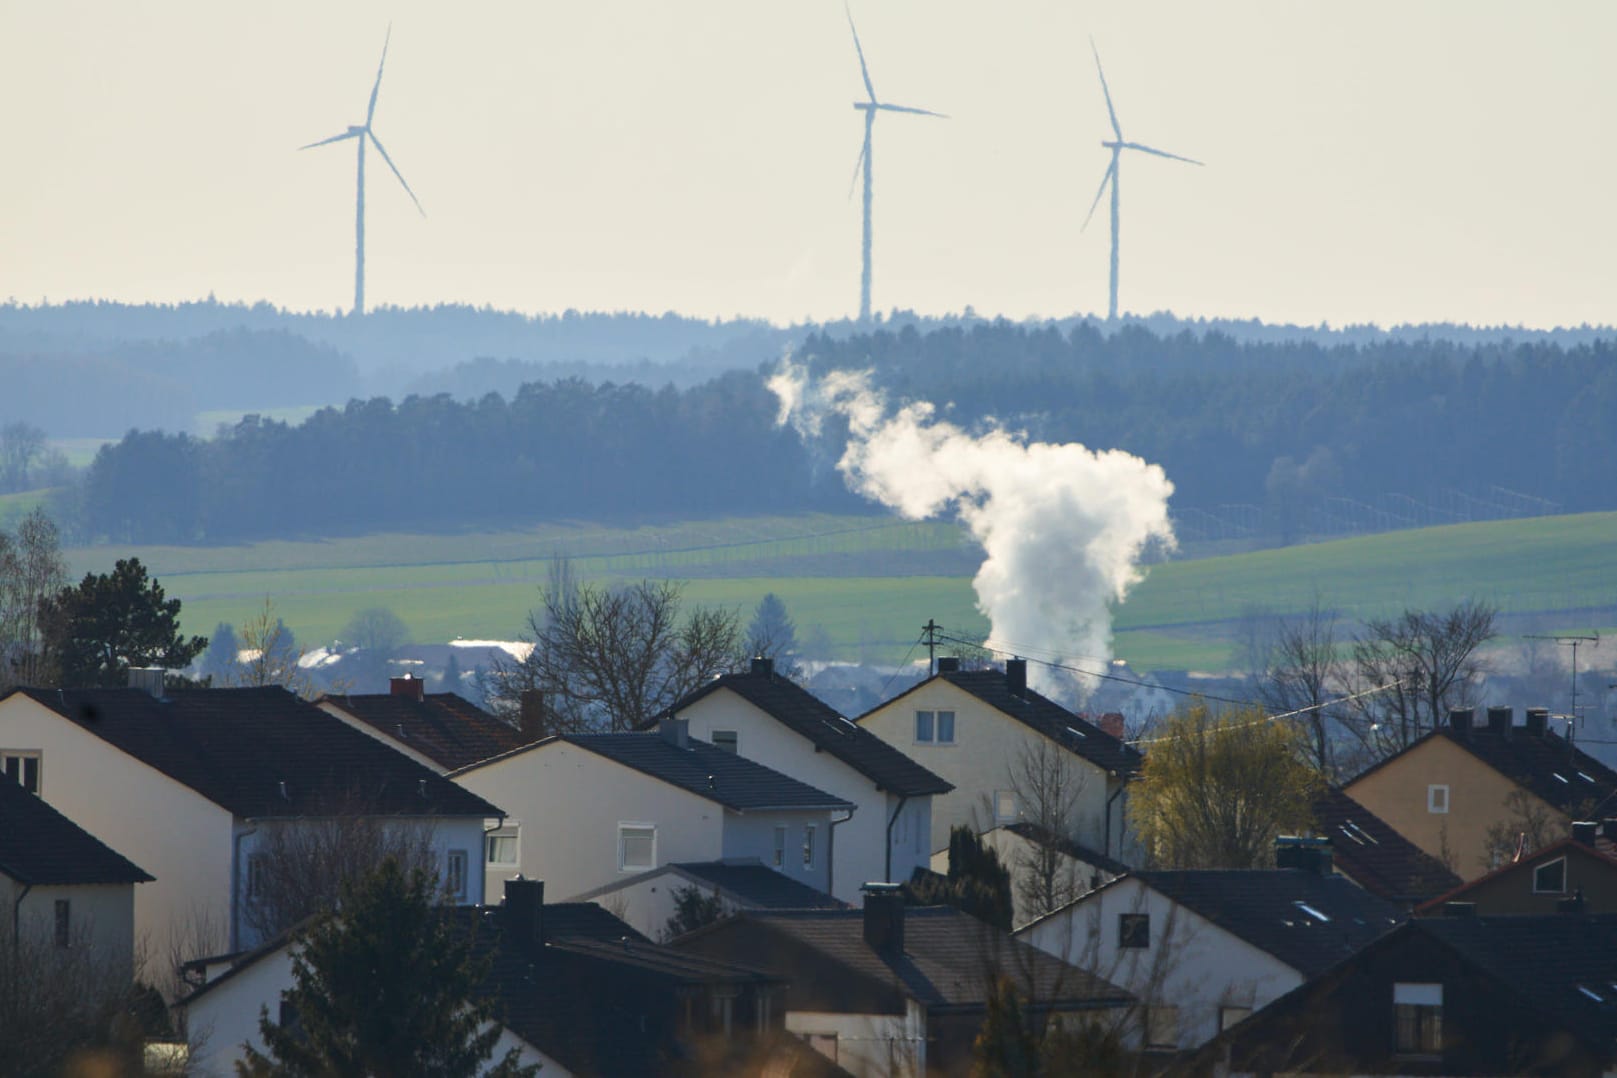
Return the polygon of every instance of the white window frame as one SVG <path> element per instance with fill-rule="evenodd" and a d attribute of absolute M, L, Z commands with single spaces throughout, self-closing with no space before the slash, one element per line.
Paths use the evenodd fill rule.
<path fill-rule="evenodd" d="M 1450 807 L 1450 792 L 1448 784 L 1429 784 L 1427 791 L 1427 809 L 1430 814 L 1448 814 Z"/>
<path fill-rule="evenodd" d="M 444 880 L 446 894 L 461 903 L 468 902 L 470 890 L 470 866 L 469 851 L 461 848 L 445 850 L 445 869 Z"/>
<path fill-rule="evenodd" d="M 520 823 L 507 819 L 500 827 L 488 832 L 486 862 L 488 869 L 505 870 L 519 868 L 521 860 L 520 835 Z M 496 840 L 509 840 L 512 856 L 510 861 L 499 861 L 494 858 Z"/>
<path fill-rule="evenodd" d="M 1443 985 L 1439 983 L 1412 983 L 1396 982 L 1393 987 L 1394 1035 L 1393 1046 L 1395 1058 L 1411 1058 L 1430 1059 L 1440 1055 L 1444 1038 L 1442 1026 L 1443 1016 Z M 1415 1008 L 1414 1015 L 1417 1037 L 1426 1028 L 1431 1018 L 1435 1017 L 1436 1048 L 1406 1047 L 1400 1040 L 1404 1006 Z"/>
<path fill-rule="evenodd" d="M 936 744 L 936 711 L 926 709 L 917 709 L 914 713 L 913 742 L 917 744 Z M 923 716 L 925 724 L 923 737 Z"/>
<path fill-rule="evenodd" d="M 1015 790 L 997 789 L 994 792 L 994 812 L 996 821 L 1005 822 L 1015 821 L 1020 817 L 1017 808 Z M 1010 809 L 1008 814 L 1003 811 L 1008 802 Z"/>
<path fill-rule="evenodd" d="M 739 732 L 735 730 L 715 730 L 711 732 L 710 742 L 713 746 L 734 754 L 739 755 Z"/>
<path fill-rule="evenodd" d="M 1532 894 L 1550 894 L 1563 895 L 1567 893 L 1567 865 L 1565 856 L 1546 861 L 1535 866 L 1532 871 Z M 1561 868 L 1561 887 L 1554 889 L 1547 889 L 1539 887 L 1539 873 L 1543 870 L 1559 864 Z"/>
<path fill-rule="evenodd" d="M 803 859 L 803 869 L 812 871 L 815 867 L 816 855 L 816 824 L 806 824 L 804 828 Z"/>
<path fill-rule="evenodd" d="M 43 784 L 42 752 L 38 750 L 7 750 L 0 750 L 0 778 L 9 778 L 14 763 L 16 769 L 15 782 L 28 788 L 24 778 L 27 761 L 33 761 L 35 765 L 34 785 L 30 792 L 41 795 Z"/>
<path fill-rule="evenodd" d="M 956 722 L 956 712 L 952 710 L 936 710 L 934 714 L 934 731 L 935 743 L 942 745 L 951 745 L 955 744 Z M 945 732 L 945 716 L 947 716 L 947 736 L 944 736 Z"/>
<path fill-rule="evenodd" d="M 657 867 L 657 829 L 654 823 L 638 821 L 620 821 L 617 826 L 617 859 L 620 872 L 642 872 Z M 625 841 L 630 832 L 650 831 L 651 846 L 649 863 L 644 865 L 632 865 L 628 863 L 627 852 Z"/>
<path fill-rule="evenodd" d="M 788 827 L 783 824 L 776 824 L 773 830 L 773 867 L 780 870 L 784 870 L 786 859 L 786 851 L 788 847 Z"/>

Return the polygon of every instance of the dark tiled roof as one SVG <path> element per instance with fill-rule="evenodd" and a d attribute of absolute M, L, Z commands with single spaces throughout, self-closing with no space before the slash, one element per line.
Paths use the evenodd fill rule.
<path fill-rule="evenodd" d="M 1020 694 L 1012 693 L 1005 674 L 997 671 L 953 671 L 940 673 L 895 698 L 899 699 L 936 679 L 945 680 L 999 711 L 1025 724 L 1109 773 L 1122 775 L 1138 773 L 1144 758 L 1137 750 L 1105 732 L 1085 719 L 1031 689 L 1024 689 Z M 890 706 L 891 699 L 877 708 Z"/>
<path fill-rule="evenodd" d="M 676 703 L 670 710 L 674 715 L 713 693 L 726 688 L 803 737 L 819 749 L 839 759 L 874 782 L 881 789 L 902 796 L 921 796 L 947 793 L 954 787 L 895 748 L 846 718 L 789 679 L 772 673 L 749 672 L 724 675 Z"/>
<path fill-rule="evenodd" d="M 722 861 L 675 863 L 669 867 L 720 889 L 752 908 L 779 909 L 845 908 L 847 903 L 764 865 L 756 859 L 735 859 Z"/>
<path fill-rule="evenodd" d="M 1407 910 L 1367 891 L 1347 879 L 1294 869 L 1266 870 L 1199 870 L 1138 872 L 1136 876 L 1148 886 L 1277 959 L 1309 978 L 1346 958 L 1408 918 Z M 1324 915 L 1323 921 L 1308 910 Z"/>
<path fill-rule="evenodd" d="M 150 882 L 153 878 L 19 784 L 0 776 L 0 873 L 28 885 L 116 884 Z"/>
<path fill-rule="evenodd" d="M 1420 902 L 1460 885 L 1460 878 L 1432 856 L 1413 844 L 1342 790 L 1333 786 L 1316 801 L 1313 808 L 1320 835 L 1331 842 L 1335 866 L 1365 889 L 1392 901 L 1408 903 Z"/>
<path fill-rule="evenodd" d="M 1130 871 L 1129 866 L 1105 854 L 1083 845 L 1067 837 L 1058 835 L 1053 837 L 1052 845 L 1060 852 L 1095 868 L 1113 875 L 1121 875 Z M 1030 842 L 1043 844 L 1050 833 L 1035 823 L 1028 821 L 1019 821 L 1003 825 L 1004 829 Z"/>
<path fill-rule="evenodd" d="M 427 694 L 421 702 L 404 695 L 384 694 L 325 696 L 322 700 L 411 749 L 437 762 L 450 771 L 532 743 L 517 728 L 480 709 L 455 693 Z"/>
<path fill-rule="evenodd" d="M 499 816 L 500 809 L 280 687 L 174 691 L 162 701 L 139 689 L 21 690 L 31 698 L 236 815 L 251 818 L 278 818 L 336 813 L 347 814 L 431 816 Z"/>
<path fill-rule="evenodd" d="M 849 802 L 739 756 L 693 738 L 687 741 L 687 748 L 680 748 L 656 732 L 611 734 L 565 735 L 563 740 L 740 812 L 774 809 L 845 809 L 853 807 Z"/>
<path fill-rule="evenodd" d="M 864 910 L 768 912 L 744 912 L 733 920 L 754 921 L 799 942 L 865 978 L 896 989 L 926 1006 L 982 1006 L 986 1001 L 989 970 L 1011 969 L 1033 985 L 1031 993 L 1043 1003 L 1125 1004 L 1133 999 L 1126 990 L 1059 960 L 952 907 L 910 907 L 905 910 L 903 955 L 884 957 L 864 940 Z M 723 932 L 726 921 L 702 931 Z M 769 956 L 761 954 L 758 961 L 767 962 Z"/>

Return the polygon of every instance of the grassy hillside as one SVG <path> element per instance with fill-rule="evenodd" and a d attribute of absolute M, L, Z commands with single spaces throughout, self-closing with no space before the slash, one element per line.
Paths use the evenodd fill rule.
<path fill-rule="evenodd" d="M 665 575 L 687 579 L 690 599 L 748 609 L 768 590 L 784 598 L 802 633 L 821 625 L 845 654 L 895 660 L 905 653 L 929 617 L 958 630 L 986 631 L 969 586 L 977 555 L 953 524 L 915 524 L 881 518 L 804 515 L 627 528 L 557 523 L 521 531 L 460 535 L 389 535 L 209 548 L 96 548 L 71 552 L 75 573 L 108 567 L 116 557 L 137 554 L 184 604 L 186 630 L 207 633 L 220 621 L 242 624 L 267 596 L 305 644 L 331 640 L 356 609 L 385 605 L 406 621 L 418 641 L 512 637 L 520 631 L 554 552 L 568 552 L 580 574 L 597 580 Z M 1491 599 L 1507 612 L 1564 611 L 1567 626 L 1582 625 L 1577 612 L 1617 606 L 1617 512 L 1450 526 L 1158 565 L 1118 613 L 1118 653 L 1141 667 L 1216 668 L 1228 660 L 1230 623 L 1251 608 L 1282 614 L 1304 609 L 1315 596 L 1358 617 L 1476 597 Z"/>

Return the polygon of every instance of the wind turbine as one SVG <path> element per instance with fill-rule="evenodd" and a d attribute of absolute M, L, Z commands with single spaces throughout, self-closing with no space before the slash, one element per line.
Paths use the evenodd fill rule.
<path fill-rule="evenodd" d="M 1142 144 L 1125 140 L 1108 89 L 1095 44 L 1091 38 L 1091 43 L 1115 139 L 1101 144 L 1111 150 L 1111 160 L 1081 229 L 1086 228 L 1109 184 L 1111 191 L 1110 209 L 1111 213 L 1110 285 L 1108 318 L 1111 322 L 1118 318 L 1119 239 L 1119 166 L 1122 153 L 1125 149 L 1137 150 L 1157 156 L 1201 166 L 1201 162 Z"/>
<path fill-rule="evenodd" d="M 421 213 L 424 218 L 425 213 L 418 200 L 380 141 L 375 135 L 372 124 L 390 37 L 390 26 L 383 43 L 384 47 L 375 82 L 370 95 L 364 123 L 360 125 L 351 125 L 343 133 L 300 147 L 304 150 L 352 139 L 357 141 L 358 162 L 357 169 L 356 226 L 356 259 L 354 313 L 359 316 L 365 309 L 364 283 L 365 277 L 365 168 L 367 139 L 373 144 Z"/>
<path fill-rule="evenodd" d="M 948 118 L 943 114 L 924 109 L 881 102 L 877 99 L 850 11 L 847 11 L 848 19 L 860 65 L 868 100 L 854 103 L 853 108 L 864 112 L 864 140 L 855 171 L 855 177 L 863 173 L 863 217 L 860 322 L 868 322 L 871 316 L 872 238 L 872 201 L 873 197 L 872 156 L 873 125 L 878 111 L 887 111 L 943 118 Z"/>

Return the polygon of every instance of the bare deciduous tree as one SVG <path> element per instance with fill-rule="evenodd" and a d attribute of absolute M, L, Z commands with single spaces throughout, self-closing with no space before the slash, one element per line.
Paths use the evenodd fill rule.
<path fill-rule="evenodd" d="M 1332 702 L 1338 698 L 1341 674 L 1337 651 L 1337 612 L 1326 607 L 1317 594 L 1308 610 L 1295 617 L 1281 618 L 1276 627 L 1259 689 L 1262 702 L 1274 714 L 1301 712 L 1296 719 L 1308 732 L 1308 753 L 1314 766 L 1327 777 L 1335 774 L 1334 736 L 1340 726 Z"/>
<path fill-rule="evenodd" d="M 1016 921 L 1021 925 L 1066 904 L 1087 890 L 1086 881 L 1066 847 L 1080 831 L 1079 808 L 1085 785 L 1085 775 L 1068 752 L 1042 738 L 1025 744 L 1009 768 L 1008 783 L 1021 817 L 1026 845 L 1020 846 L 1011 866 L 1015 880 Z"/>
<path fill-rule="evenodd" d="M 52 519 L 38 508 L 21 521 L 14 536 L 0 530 L 0 691 L 14 684 L 48 685 L 55 681 L 46 645 L 45 602 L 65 586 L 67 577 L 65 559 L 61 555 L 59 533 Z"/>
<path fill-rule="evenodd" d="M 502 714 L 515 715 L 525 690 L 543 692 L 553 732 L 624 731 L 641 727 L 681 697 L 741 662 L 742 640 L 735 611 L 706 608 L 684 609 L 682 586 L 678 582 L 646 580 L 617 587 L 577 582 L 565 560 L 558 559 L 542 592 L 543 608 L 530 613 L 528 625 L 533 648 L 521 662 L 494 658 L 490 675 L 489 705 Z"/>
<path fill-rule="evenodd" d="M 28 489 L 28 476 L 34 461 L 46 452 L 46 432 L 23 421 L 14 421 L 0 427 L 0 494 Z"/>
<path fill-rule="evenodd" d="M 257 687 L 280 686 L 310 701 L 320 695 L 320 690 L 302 664 L 307 651 L 296 645 L 291 634 L 275 611 L 273 603 L 267 596 L 258 614 L 244 624 L 237 635 L 237 644 L 245 657 L 226 673 L 224 680 L 230 687 Z"/>

